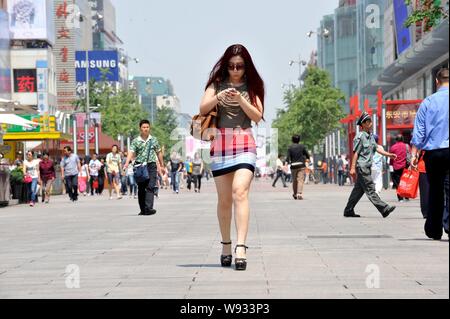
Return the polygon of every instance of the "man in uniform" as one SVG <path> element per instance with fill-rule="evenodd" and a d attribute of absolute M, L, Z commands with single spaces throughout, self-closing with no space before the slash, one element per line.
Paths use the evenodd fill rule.
<path fill-rule="evenodd" d="M 385 151 L 382 147 L 378 146 L 371 133 L 373 124 L 372 123 L 371 117 L 368 113 L 364 112 L 356 124 L 361 127 L 361 131 L 354 140 L 354 152 L 351 169 L 350 173 L 356 182 L 344 212 L 344 217 L 359 217 L 361 216 L 354 213 L 354 208 L 365 193 L 369 199 L 383 216 L 383 219 L 387 217 L 395 210 L 396 206 L 391 206 L 381 200 L 375 190 L 375 186 L 371 174 L 371 170 L 373 155 L 377 152 L 382 155 L 395 159 L 396 155 Z"/>

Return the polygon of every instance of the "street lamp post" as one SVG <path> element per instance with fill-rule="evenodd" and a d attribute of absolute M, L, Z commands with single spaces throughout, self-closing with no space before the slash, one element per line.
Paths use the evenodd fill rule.
<path fill-rule="evenodd" d="M 76 154 L 78 153 L 78 149 L 77 132 L 77 121 L 76 116 L 74 113 L 72 116 L 73 134 L 73 153 Z"/>
<path fill-rule="evenodd" d="M 382 136 L 383 146 L 386 151 L 387 149 L 387 129 L 386 112 L 387 112 L 385 103 L 383 103 L 382 110 L 382 116 L 381 120 L 382 130 Z M 384 165 L 384 167 L 383 171 L 386 172 L 383 176 L 383 185 L 385 189 L 388 189 L 389 187 L 390 182 L 389 178 L 390 174 L 389 163 L 388 165 L 387 161 L 383 161 Z"/>
<path fill-rule="evenodd" d="M 154 121 L 154 103 L 153 99 L 154 99 L 152 87 L 152 84 L 156 82 L 155 81 L 160 84 L 164 82 L 161 80 L 153 80 L 150 78 L 149 77 L 146 81 L 147 86 L 147 90 L 146 90 L 149 95 L 151 101 L 150 105 L 151 109 L 151 123 L 153 127 Z"/>
<path fill-rule="evenodd" d="M 85 156 L 89 156 L 90 146 L 89 140 L 89 136 L 90 112 L 89 114 L 90 102 L 89 81 L 89 52 L 90 51 L 86 50 L 86 115 L 84 123 L 84 136 Z"/>
<path fill-rule="evenodd" d="M 308 37 L 311 38 L 313 34 L 319 34 L 317 35 L 322 36 L 326 38 L 327 38 L 331 35 L 331 31 L 326 28 L 324 28 L 321 33 L 318 33 L 314 31 L 309 31 L 307 34 Z"/>
<path fill-rule="evenodd" d="M 298 61 L 292 60 L 289 63 L 290 67 L 291 66 L 295 64 L 298 64 L 299 66 L 299 79 L 298 77 L 299 83 L 299 88 L 303 87 L 302 86 L 301 78 L 302 74 L 302 66 L 306 66 L 307 64 L 307 62 L 300 57 Z"/>
<path fill-rule="evenodd" d="M 94 119 L 95 129 L 95 152 L 98 156 L 99 152 L 99 125 L 97 121 L 95 120 Z"/>

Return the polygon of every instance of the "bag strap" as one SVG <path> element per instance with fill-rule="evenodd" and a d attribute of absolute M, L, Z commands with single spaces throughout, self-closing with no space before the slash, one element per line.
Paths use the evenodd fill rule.
<path fill-rule="evenodd" d="M 220 85 L 214 82 L 214 84 L 213 84 L 214 86 L 216 97 L 219 92 L 220 86 Z M 219 102 L 215 105 L 214 110 L 216 114 L 215 116 L 218 116 L 218 106 Z"/>
<path fill-rule="evenodd" d="M 146 163 L 147 165 L 149 160 L 152 144 L 151 146 L 150 144 L 147 155 Z M 151 144 L 152 138 L 149 138 L 148 143 L 149 143 Z"/>

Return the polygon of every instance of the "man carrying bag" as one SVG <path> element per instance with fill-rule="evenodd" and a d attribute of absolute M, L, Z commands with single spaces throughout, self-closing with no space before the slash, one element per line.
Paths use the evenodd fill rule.
<path fill-rule="evenodd" d="M 153 207 L 158 173 L 164 174 L 165 167 L 161 148 L 157 139 L 150 135 L 150 123 L 147 119 L 140 122 L 140 136 L 132 141 L 126 162 L 123 169 L 126 171 L 134 156 L 137 161 L 134 170 L 134 174 L 138 187 L 138 197 L 140 209 L 139 215 L 153 215 L 157 212 Z M 159 160 L 160 165 L 158 169 L 156 161 Z"/>

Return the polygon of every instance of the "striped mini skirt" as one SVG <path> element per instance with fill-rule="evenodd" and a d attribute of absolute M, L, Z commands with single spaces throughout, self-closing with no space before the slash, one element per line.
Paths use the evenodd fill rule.
<path fill-rule="evenodd" d="M 218 129 L 216 137 L 211 143 L 210 155 L 211 161 L 211 170 L 214 177 L 222 176 L 236 171 L 242 169 L 247 169 L 255 173 L 257 153 L 255 140 L 251 129 L 228 129 Z"/>

